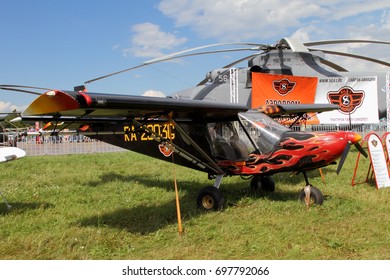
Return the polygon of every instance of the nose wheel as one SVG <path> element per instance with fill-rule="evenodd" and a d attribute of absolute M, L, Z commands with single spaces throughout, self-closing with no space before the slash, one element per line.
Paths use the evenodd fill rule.
<path fill-rule="evenodd" d="M 322 205 L 324 200 L 324 196 L 320 190 L 309 183 L 308 178 L 306 172 L 303 172 L 306 184 L 305 188 L 302 189 L 299 195 L 299 197 L 300 201 L 304 202 L 308 208 L 313 204 Z"/>
<path fill-rule="evenodd" d="M 322 205 L 324 200 L 324 196 L 321 191 L 317 188 L 310 185 L 308 185 L 303 189 L 300 191 L 299 198 L 301 202 L 305 203 L 309 206 L 314 204 L 321 205 Z M 309 195 L 307 195 L 307 191 L 305 191 L 305 188 L 306 188 L 309 187 L 310 189 Z"/>

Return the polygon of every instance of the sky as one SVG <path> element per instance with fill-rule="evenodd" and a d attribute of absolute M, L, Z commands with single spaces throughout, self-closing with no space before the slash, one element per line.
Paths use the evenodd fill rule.
<path fill-rule="evenodd" d="M 304 42 L 335 39 L 362 39 L 390 41 L 390 2 L 386 0 L 330 0 L 320 1 L 288 0 L 145 0 L 141 1 L 121 0 L 0 0 L 0 84 L 26 85 L 55 89 L 72 90 L 74 86 L 81 85 L 86 81 L 107 74 L 139 65 L 151 59 L 187 49 L 205 45 L 229 42 L 246 42 L 273 44 L 286 37 L 294 38 Z M 185 88 L 192 87 L 205 78 L 207 72 L 250 54 L 246 51 L 189 57 L 146 66 L 88 84 L 88 90 L 94 92 L 115 93 L 137 95 L 153 92 L 167 95 Z M 349 44 L 336 46 L 331 48 L 390 61 L 390 46 L 386 45 Z M 36 96 L 23 93 L 0 91 L 0 112 L 23 111 Z M 334 61 L 344 66 L 363 71 L 378 66 L 359 61 L 337 57 Z"/>

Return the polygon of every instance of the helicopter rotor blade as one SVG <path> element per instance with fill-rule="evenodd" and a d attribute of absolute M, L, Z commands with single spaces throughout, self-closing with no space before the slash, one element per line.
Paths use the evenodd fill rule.
<path fill-rule="evenodd" d="M 177 56 L 178 56 L 195 51 L 202 49 L 210 48 L 215 47 L 231 45 L 236 45 L 247 46 L 258 47 L 254 49 L 257 50 L 267 48 L 269 48 L 269 45 L 255 43 L 247 42 L 229 42 L 225 43 L 219 43 L 201 46 L 189 49 L 184 50 L 170 54 L 160 57 L 146 61 L 145 63 L 152 63 L 159 62 L 160 60 L 164 61 L 167 59 L 171 59 Z"/>
<path fill-rule="evenodd" d="M 165 61 L 186 57 L 193 56 L 220 53 L 224 52 L 245 51 L 257 51 L 269 48 L 269 45 L 260 44 L 254 43 L 239 43 L 236 42 L 232 43 L 226 43 L 212 44 L 194 48 L 181 51 L 177 52 L 157 58 L 150 60 L 144 62 L 138 65 L 122 70 L 115 72 L 86 81 L 85 84 L 90 83 L 109 77 L 139 68 L 149 65 Z M 213 47 L 224 46 L 227 45 L 238 45 L 253 46 L 250 48 L 241 48 L 218 50 L 204 52 L 189 53 L 199 50 Z"/>
<path fill-rule="evenodd" d="M 343 52 L 333 51 L 322 49 L 308 49 L 311 51 L 320 51 L 324 53 L 330 54 L 343 56 L 348 57 L 356 58 L 372 62 L 390 67 L 390 63 L 380 60 L 369 57 L 359 55 Z"/>
<path fill-rule="evenodd" d="M 364 43 L 383 44 L 390 44 L 390 42 L 388 41 L 370 40 L 343 39 L 337 39 L 333 40 L 315 41 L 311 42 L 303 43 L 304 46 L 314 46 L 323 45 L 336 44 L 355 43 Z"/>
<path fill-rule="evenodd" d="M 14 85 L 0 85 L 0 89 L 4 90 L 21 92 L 31 94 L 37 95 L 41 95 L 43 93 L 34 92 L 36 91 L 24 90 L 27 89 L 34 89 L 41 90 L 50 91 L 53 89 L 38 87 L 32 86 Z"/>
<path fill-rule="evenodd" d="M 327 65 L 327 66 L 332 68 L 340 72 L 348 72 L 348 70 L 339 65 L 332 62 L 323 58 L 320 58 L 320 62 L 325 65 Z"/>

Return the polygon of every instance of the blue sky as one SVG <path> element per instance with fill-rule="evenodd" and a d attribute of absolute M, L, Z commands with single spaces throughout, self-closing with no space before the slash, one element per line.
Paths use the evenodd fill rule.
<path fill-rule="evenodd" d="M 141 1 L 119 0 L 0 0 L 0 84 L 28 85 L 58 89 L 70 89 L 92 78 L 131 67 L 158 56 L 202 45 L 234 41 L 273 44 L 284 37 L 294 37 L 304 42 L 331 39 L 370 39 L 390 41 L 390 4 L 388 0 L 353 1 L 337 0 L 316 1 L 254 0 L 147 0 Z M 249 53 L 223 53 L 156 64 L 102 80 L 88 85 L 89 91 L 140 95 L 149 90 L 158 91 L 167 94 L 192 86 L 203 79 L 208 71 L 222 66 Z M 23 110 L 36 96 L 0 90 L 0 112 L 7 112 L 13 109 Z M 348 51 L 390 61 L 390 50 L 388 46 L 370 47 L 361 44 L 337 47 L 341 51 Z M 362 70 L 366 69 L 367 65 L 337 58 L 337 62 Z"/>

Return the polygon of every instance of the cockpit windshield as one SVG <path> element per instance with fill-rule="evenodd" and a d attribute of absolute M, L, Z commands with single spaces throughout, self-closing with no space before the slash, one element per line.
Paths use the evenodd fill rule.
<path fill-rule="evenodd" d="M 241 122 L 244 128 L 253 140 L 255 145 L 261 154 L 266 154 L 271 153 L 274 148 L 280 140 L 283 133 L 289 130 L 288 128 L 282 125 L 275 121 L 271 118 L 264 114 L 254 111 L 253 112 L 239 113 L 238 115 Z"/>

